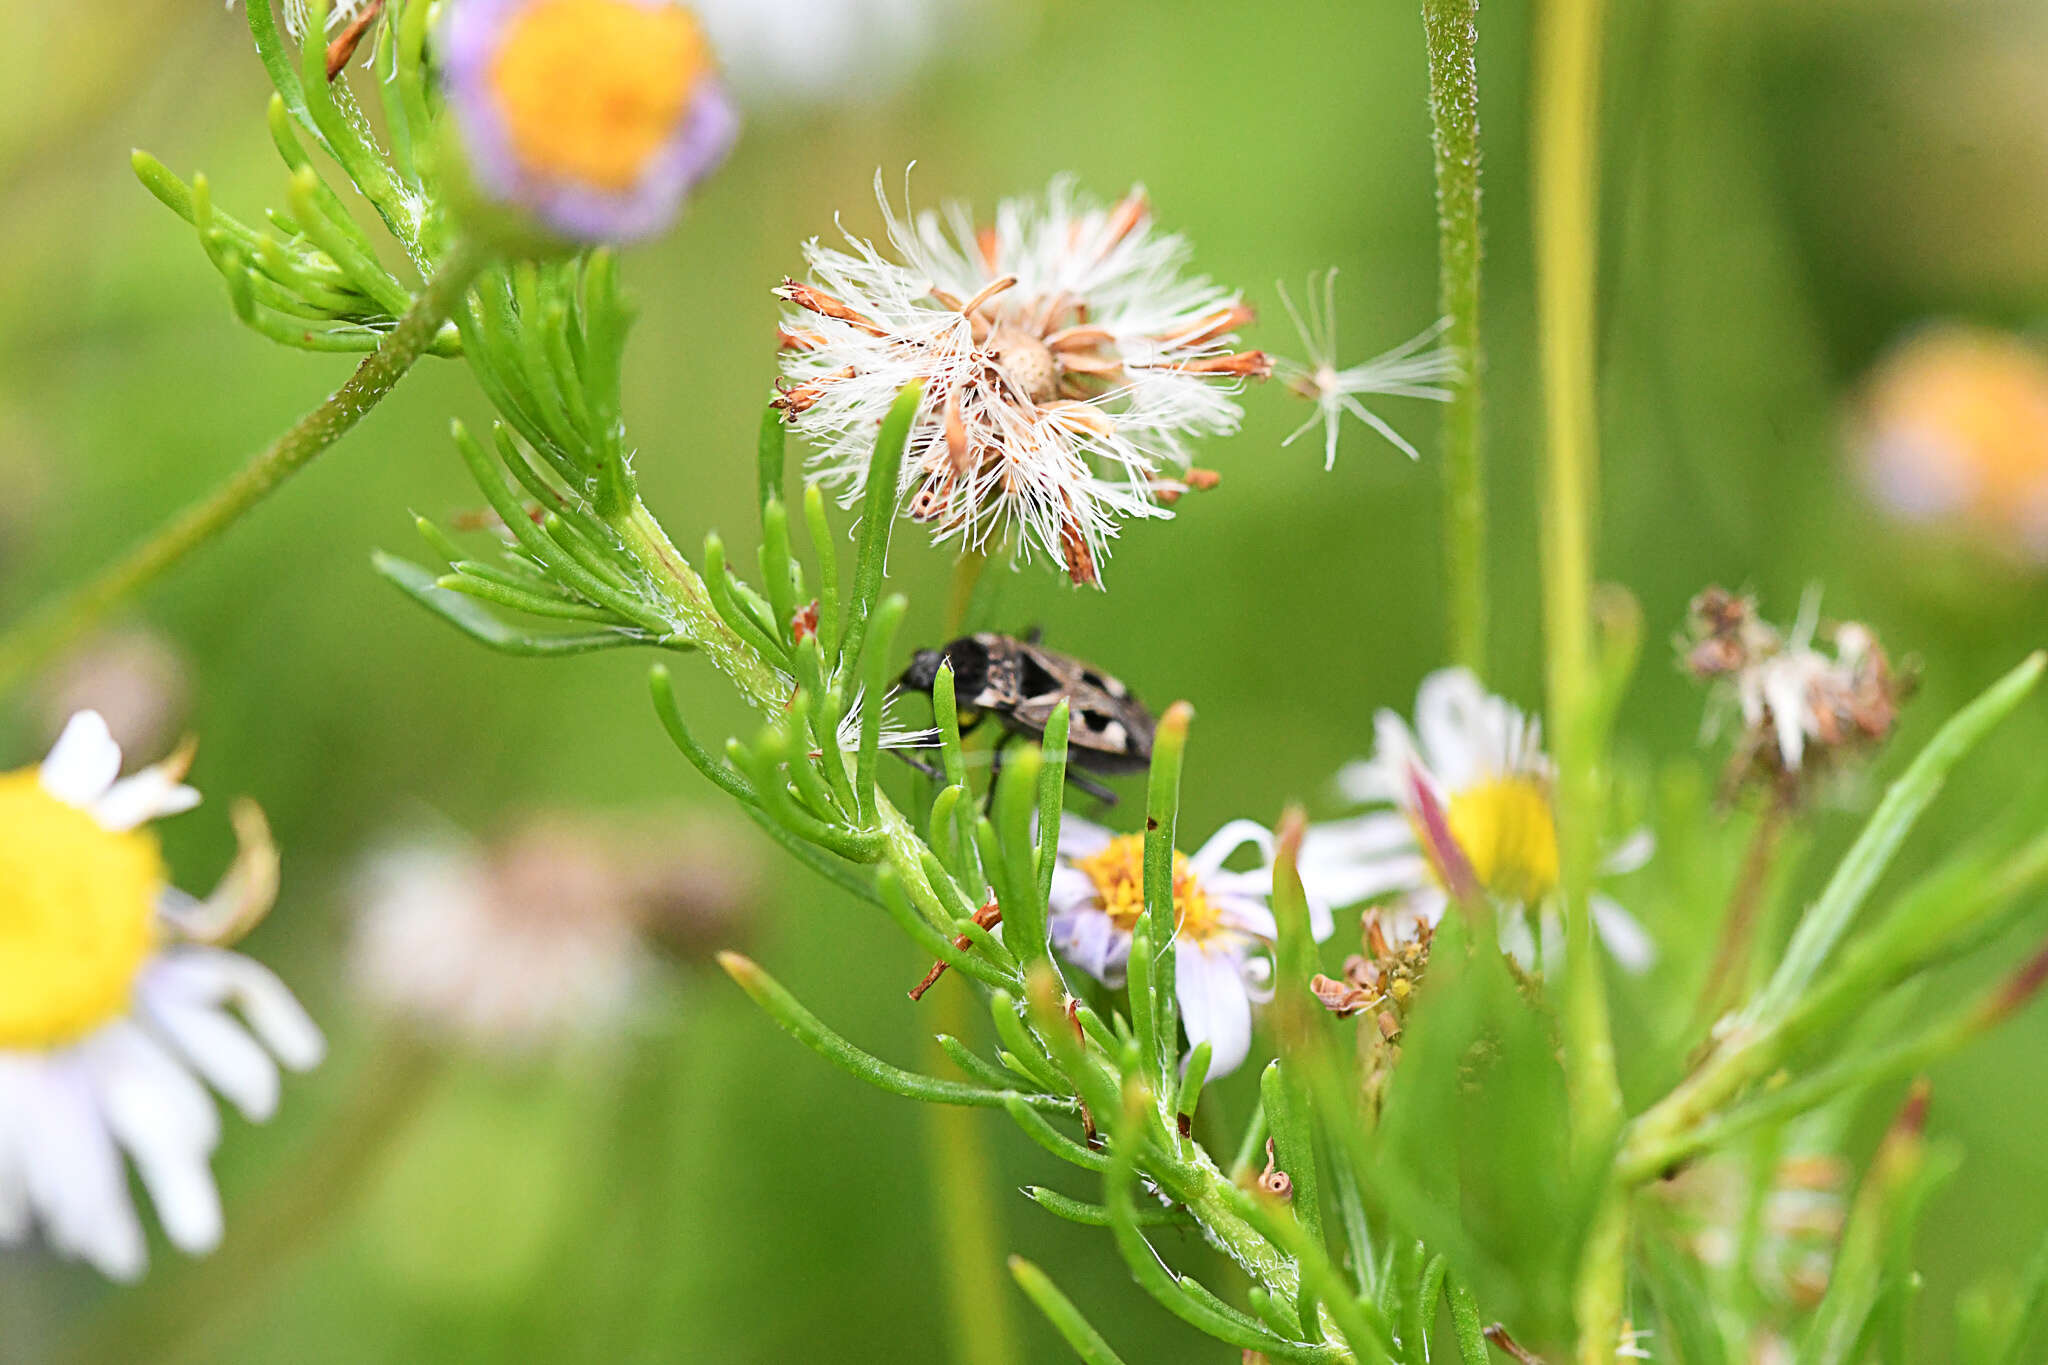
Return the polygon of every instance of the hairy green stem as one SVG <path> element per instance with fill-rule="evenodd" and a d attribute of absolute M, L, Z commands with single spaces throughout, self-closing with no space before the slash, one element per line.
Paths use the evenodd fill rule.
<path fill-rule="evenodd" d="M 1479 0 L 1423 0 L 1422 13 L 1428 58 L 1439 233 L 1439 308 L 1448 323 L 1445 339 L 1459 366 L 1444 413 L 1442 450 L 1450 659 L 1484 676 L 1488 607 L 1486 584 L 1486 515 L 1481 423 L 1482 346 L 1480 328 L 1482 253 L 1477 45 Z"/>
<path fill-rule="evenodd" d="M 481 252 L 457 245 L 398 324 L 335 392 L 217 489 L 170 520 L 140 545 L 85 583 L 30 614 L 0 634 L 0 692 L 7 689 L 102 619 L 108 612 L 233 525 L 297 471 L 344 436 L 387 395 L 436 340 L 443 322 L 459 307 L 473 278 L 489 262 Z"/>

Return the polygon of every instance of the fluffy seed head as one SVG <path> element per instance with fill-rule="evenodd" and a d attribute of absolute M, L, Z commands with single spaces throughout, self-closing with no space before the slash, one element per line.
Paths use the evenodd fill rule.
<path fill-rule="evenodd" d="M 1233 432 L 1242 414 L 1232 396 L 1244 379 L 1270 373 L 1263 353 L 1234 351 L 1236 329 L 1252 316 L 1237 294 L 1182 272 L 1189 252 L 1183 238 L 1155 231 L 1142 189 L 1104 207 L 1057 178 L 1042 201 L 1006 200 L 989 226 L 976 228 L 962 207 L 901 217 L 889 202 L 876 181 L 890 253 L 848 233 L 844 249 L 809 242 L 807 279 L 785 281 L 777 295 L 793 305 L 781 329 L 784 377 L 777 405 L 819 449 L 812 466 L 852 502 L 864 489 L 882 414 L 905 384 L 925 385 L 898 485 L 913 518 L 932 526 L 936 540 L 974 549 L 1005 543 L 1026 559 L 1040 549 L 1063 565 L 1074 582 L 1100 585 L 1100 564 L 1123 519 L 1171 516 L 1163 505 L 1189 487 L 1190 439 Z"/>

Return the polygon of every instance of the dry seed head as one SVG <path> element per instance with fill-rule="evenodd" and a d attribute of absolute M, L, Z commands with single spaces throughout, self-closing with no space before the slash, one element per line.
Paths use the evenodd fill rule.
<path fill-rule="evenodd" d="M 905 384 L 922 382 L 925 394 L 911 431 L 899 485 L 912 518 L 930 524 L 936 540 L 976 549 L 1005 543 L 1024 558 L 1042 550 L 1061 563 L 1075 583 L 1099 584 L 1101 563 L 1123 519 L 1170 517 L 1164 505 L 1186 489 L 1191 438 L 1232 433 L 1242 414 L 1231 396 L 1240 382 L 1270 373 L 1264 354 L 1231 349 L 1250 312 L 1236 295 L 1182 272 L 1188 248 L 1180 238 L 1156 232 L 1141 189 L 1104 209 L 1057 179 L 1041 202 L 1005 201 L 992 224 L 977 229 L 960 208 L 903 217 L 888 201 L 877 181 L 890 254 L 849 233 L 844 249 L 809 243 L 807 279 L 785 281 L 776 294 L 795 307 L 780 326 L 784 372 L 776 405 L 820 449 L 811 465 L 850 502 L 863 491 L 882 414 Z"/>

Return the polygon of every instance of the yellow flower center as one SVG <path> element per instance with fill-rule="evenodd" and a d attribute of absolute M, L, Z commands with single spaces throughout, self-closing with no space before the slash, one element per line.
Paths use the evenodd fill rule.
<path fill-rule="evenodd" d="M 1541 900 L 1556 887 L 1559 877 L 1559 849 L 1554 815 L 1547 786 L 1529 777 L 1504 777 L 1479 783 L 1451 796 L 1446 814 L 1450 832 L 1481 886 L 1498 897 L 1532 904 Z"/>
<path fill-rule="evenodd" d="M 1142 834 L 1118 835 L 1099 853 L 1077 860 L 1076 866 L 1093 881 L 1103 908 L 1118 929 L 1129 933 L 1144 914 L 1143 868 L 1144 842 Z M 1176 850 L 1173 856 L 1173 890 L 1177 932 L 1196 940 L 1207 938 L 1219 928 L 1220 912 L 1189 869 L 1187 856 Z"/>
<path fill-rule="evenodd" d="M 544 176 L 616 192 L 630 189 L 679 125 L 711 57 L 693 16 L 678 5 L 636 3 L 632 0 L 536 0 L 511 19 L 490 70 L 490 84 L 517 155 L 528 169 Z"/>
<path fill-rule="evenodd" d="M 55 1046 L 81 1037 L 126 1011 L 133 982 L 155 946 L 156 901 L 166 879 L 158 844 L 149 833 L 109 833 L 84 811 L 50 796 L 33 769 L 0 775 L 0 1048 Z"/>

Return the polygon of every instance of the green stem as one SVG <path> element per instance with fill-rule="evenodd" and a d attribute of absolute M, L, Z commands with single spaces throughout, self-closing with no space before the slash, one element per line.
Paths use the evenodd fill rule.
<path fill-rule="evenodd" d="M 1478 0 L 1423 0 L 1422 11 L 1429 67 L 1439 233 L 1439 308 L 1449 322 L 1445 339 L 1459 366 L 1444 413 L 1442 448 L 1450 659 L 1483 675 L 1488 624 L 1486 581 L 1486 511 L 1481 425 L 1482 346 L 1480 328 L 1482 254 L 1477 40 Z"/>
<path fill-rule="evenodd" d="M 1003 1273 L 1004 1233 L 990 1192 L 994 1185 L 990 1160 L 993 1135 L 985 1116 L 961 1107 L 932 1105 L 925 1112 L 926 1138 L 930 1154 L 932 1213 L 937 1229 L 955 1360 L 967 1365 L 1022 1365 L 1011 1287 Z M 936 992 L 937 1030 L 953 1036 L 966 1033 L 971 1022 L 970 995 L 958 988 Z M 945 1053 L 935 1042 L 927 1059 L 928 1069 L 939 1069 Z"/>
<path fill-rule="evenodd" d="M 489 262 L 480 252 L 456 246 L 392 332 L 360 364 L 344 384 L 215 491 L 183 511 L 122 558 L 82 585 L 0 632 L 0 691 L 4 691 L 102 619 L 108 612 L 233 525 L 285 481 L 346 434 L 389 393 L 435 341 L 441 326 L 461 303 L 473 278 Z"/>
<path fill-rule="evenodd" d="M 1013 1365 L 1023 1359 L 1008 1285 L 1003 1282 L 1001 1253 L 1005 1239 L 999 1214 L 989 1193 L 994 1184 L 991 1132 L 982 1116 L 948 1106 L 930 1106 L 925 1114 L 926 1138 L 931 1154 L 931 1192 L 944 1264 L 947 1307 L 957 1359 L 969 1365 Z M 947 631 L 949 637 L 963 629 L 973 588 L 987 562 L 985 553 L 969 550 L 956 562 Z M 969 996 L 957 988 L 937 992 L 935 1032 L 964 1037 L 972 1021 Z M 936 1067 L 942 1049 L 935 1043 L 930 1062 Z M 879 706 L 879 695 L 870 698 L 870 705 Z"/>
<path fill-rule="evenodd" d="M 1587 894 L 1597 859 L 1600 822 L 1599 703 L 1591 629 L 1592 529 L 1597 483 L 1594 265 L 1597 257 L 1597 124 L 1602 26 L 1601 0 L 1547 0 L 1538 19 L 1534 137 L 1538 306 L 1547 434 L 1544 479 L 1543 567 L 1549 711 L 1556 744 L 1562 886 L 1566 925 L 1565 1048 L 1575 1149 L 1585 1158 L 1604 1149 L 1623 1117 L 1601 964 L 1591 930 Z M 1586 1365 L 1611 1365 L 1618 1342 L 1623 1306 L 1627 1200 L 1618 1191 L 1603 1211 L 1579 1270 L 1575 1294 L 1579 1360 Z"/>

